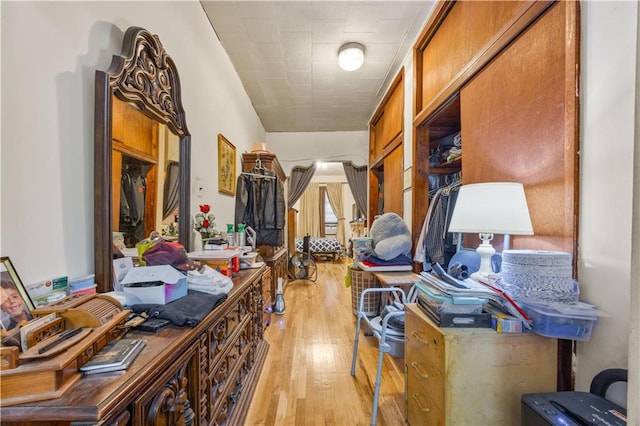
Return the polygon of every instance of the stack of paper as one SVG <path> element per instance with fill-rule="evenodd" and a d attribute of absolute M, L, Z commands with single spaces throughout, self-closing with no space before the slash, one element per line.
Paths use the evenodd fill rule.
<path fill-rule="evenodd" d="M 472 297 L 480 297 L 487 298 L 491 304 L 503 310 L 509 314 L 521 320 L 526 328 L 532 329 L 532 321 L 521 308 L 518 304 L 505 293 L 499 289 L 493 286 L 489 280 L 475 281 L 471 279 L 459 280 L 449 275 L 442 279 L 434 274 L 422 271 L 419 276 L 421 280 L 435 287 L 446 294 L 452 295 Z"/>

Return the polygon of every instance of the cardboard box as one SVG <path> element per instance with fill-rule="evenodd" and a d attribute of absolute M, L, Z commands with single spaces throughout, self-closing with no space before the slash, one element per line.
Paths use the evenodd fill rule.
<path fill-rule="evenodd" d="M 67 296 L 68 288 L 68 277 L 64 276 L 59 278 L 28 284 L 25 286 L 28 293 L 36 308 L 42 307 L 61 299 Z"/>
<path fill-rule="evenodd" d="M 140 298 L 143 303 L 158 304 L 165 304 L 178 299 L 187 295 L 187 281 L 186 276 L 171 266 L 167 265 L 136 267 L 129 270 L 121 282 L 124 292 L 132 294 Z"/>
<path fill-rule="evenodd" d="M 494 330 L 499 333 L 523 333 L 523 322 L 519 319 L 510 315 L 506 314 L 495 307 L 490 305 L 485 305 L 485 311 L 491 314 L 491 325 Z"/>

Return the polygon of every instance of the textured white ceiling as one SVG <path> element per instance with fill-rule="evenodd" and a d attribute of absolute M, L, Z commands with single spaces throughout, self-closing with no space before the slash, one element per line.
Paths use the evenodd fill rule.
<path fill-rule="evenodd" d="M 201 4 L 240 78 L 267 132 L 297 132 L 365 130 L 373 112 L 413 44 L 434 4 L 430 1 L 202 1 Z M 358 42 L 365 46 L 365 62 L 360 70 L 348 72 L 340 69 L 337 63 L 337 53 L 340 46 L 348 42 Z"/>

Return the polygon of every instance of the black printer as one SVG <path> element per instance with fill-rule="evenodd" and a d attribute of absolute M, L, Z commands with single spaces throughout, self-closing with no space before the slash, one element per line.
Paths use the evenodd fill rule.
<path fill-rule="evenodd" d="M 568 392 L 537 393 L 524 394 L 521 399 L 521 426 L 535 426 L 558 425 L 576 426 L 593 425 L 626 426 L 626 409 L 604 398 L 590 392 Z"/>

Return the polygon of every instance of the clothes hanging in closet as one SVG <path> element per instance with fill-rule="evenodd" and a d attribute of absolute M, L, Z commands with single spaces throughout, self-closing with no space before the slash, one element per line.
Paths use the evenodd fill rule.
<path fill-rule="evenodd" d="M 119 231 L 123 233 L 126 247 L 132 247 L 139 241 L 145 238 L 145 216 L 146 178 L 142 173 L 141 167 L 131 167 L 127 165 L 122 168 L 121 178 Z"/>
<path fill-rule="evenodd" d="M 247 173 L 241 173 L 237 180 L 235 214 L 235 224 L 245 223 L 256 231 L 256 245 L 283 246 L 283 230 L 285 223 L 286 208 L 284 196 L 284 185 L 273 171 L 258 166 Z"/>
<path fill-rule="evenodd" d="M 429 208 L 426 215 L 420 235 L 414 256 L 414 261 L 423 263 L 423 270 L 431 270 L 431 263 L 438 263 L 446 267 L 449 261 L 456 251 L 456 244 L 455 235 L 447 231 L 449 226 L 458 193 L 459 183 L 456 183 L 451 186 L 443 187 L 439 188 L 430 200 Z"/>

